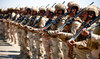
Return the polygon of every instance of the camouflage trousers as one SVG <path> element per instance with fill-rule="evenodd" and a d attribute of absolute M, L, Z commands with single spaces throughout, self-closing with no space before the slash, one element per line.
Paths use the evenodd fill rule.
<path fill-rule="evenodd" d="M 5 38 L 8 40 L 10 40 L 10 33 L 9 24 L 8 23 L 4 23 L 4 30 Z"/>
<path fill-rule="evenodd" d="M 44 47 L 46 53 L 45 58 L 47 59 L 51 59 L 51 45 L 50 47 L 51 43 L 50 45 L 51 41 L 49 36 L 42 36 L 43 41 L 42 39 Z"/>
<path fill-rule="evenodd" d="M 89 53 L 92 52 L 88 49 L 83 49 L 85 48 L 81 49 L 80 49 L 76 47 L 74 47 L 74 52 L 76 53 L 76 57 L 74 58 L 79 59 L 88 59 L 89 55 Z"/>
<path fill-rule="evenodd" d="M 27 37 L 27 30 L 22 29 L 22 43 L 23 43 L 22 47 L 24 50 L 23 49 L 24 53 L 25 55 L 26 53 L 27 59 L 29 57 L 30 59 L 30 52 L 29 43 L 29 39 Z"/>
<path fill-rule="evenodd" d="M 43 39 L 39 33 L 33 33 L 29 31 L 28 34 L 29 39 L 30 41 L 29 40 L 30 44 L 30 48 L 32 55 L 32 59 L 45 59 L 46 57 L 46 53 L 44 45 L 44 37 Z"/>
<path fill-rule="evenodd" d="M 51 51 L 52 55 L 51 53 L 52 57 L 51 59 L 69 59 L 68 54 L 68 48 L 69 48 L 67 44 L 64 42 L 60 40 L 62 39 L 56 38 L 51 38 L 52 42 L 51 43 L 51 49 L 52 53 Z"/>
<path fill-rule="evenodd" d="M 0 22 L 0 35 L 4 35 L 4 31 L 5 33 L 4 28 L 4 23 L 2 22 Z"/>
<path fill-rule="evenodd" d="M 13 43 L 15 43 L 15 39 L 14 32 L 14 25 L 9 24 L 9 31 L 10 29 L 9 35 L 10 41 Z"/>

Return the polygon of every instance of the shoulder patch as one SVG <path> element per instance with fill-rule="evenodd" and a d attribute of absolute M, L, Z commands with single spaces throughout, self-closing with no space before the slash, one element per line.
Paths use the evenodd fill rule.
<path fill-rule="evenodd" d="M 76 26 L 80 25 L 76 22 L 73 24 Z"/>

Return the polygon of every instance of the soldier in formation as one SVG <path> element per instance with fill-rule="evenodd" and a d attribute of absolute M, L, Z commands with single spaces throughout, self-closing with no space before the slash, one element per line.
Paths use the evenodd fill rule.
<path fill-rule="evenodd" d="M 6 41 L 10 41 L 10 43 L 17 44 L 20 46 L 20 54 L 18 57 L 18 59 L 100 59 L 100 54 L 99 49 L 100 51 L 100 45 L 99 41 L 100 34 L 100 21 L 97 21 L 100 19 L 100 15 L 99 13 L 100 11 L 98 7 L 94 5 L 90 5 L 84 8 L 80 8 L 79 4 L 78 4 L 75 2 L 72 1 L 67 4 L 68 9 L 67 7 L 66 9 L 66 5 L 59 3 L 54 6 L 50 7 L 46 7 L 42 6 L 38 8 L 39 7 L 35 7 L 29 8 L 31 7 L 24 7 L 26 8 L 21 7 L 20 9 L 16 8 L 15 9 L 11 8 L 9 8 L 6 10 L 0 9 L 0 35 L 2 35 L 8 40 Z M 77 38 L 74 39 L 76 40 L 69 40 L 72 38 L 76 35 L 77 35 L 78 31 L 80 31 L 81 28 L 81 34 L 79 34 Z M 92 25 L 85 28 L 84 26 L 87 24 L 91 24 Z M 96 22 L 92 22 L 95 21 L 96 19 Z M 99 24 L 99 25 L 97 25 L 95 24 Z M 76 16 L 78 17 L 75 17 Z"/>

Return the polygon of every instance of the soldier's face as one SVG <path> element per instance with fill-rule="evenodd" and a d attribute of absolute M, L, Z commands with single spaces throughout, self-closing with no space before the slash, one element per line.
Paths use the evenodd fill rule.
<path fill-rule="evenodd" d="M 94 14 L 95 13 L 91 11 L 87 12 L 89 13 L 89 18 L 93 18 Z"/>
<path fill-rule="evenodd" d="M 49 15 L 49 11 L 47 11 L 46 15 L 48 16 Z"/>
<path fill-rule="evenodd" d="M 82 13 L 82 19 L 85 20 L 87 19 L 88 13 L 89 12 L 85 11 Z"/>
<path fill-rule="evenodd" d="M 69 13 L 71 11 L 71 7 L 68 7 L 67 12 Z"/>
<path fill-rule="evenodd" d="M 34 10 L 32 14 L 35 15 L 38 13 L 35 11 Z"/>
<path fill-rule="evenodd" d="M 57 16 L 61 16 L 63 12 L 62 10 L 57 10 L 56 15 Z"/>
<path fill-rule="evenodd" d="M 44 10 L 40 10 L 40 16 L 41 16 L 46 12 Z"/>
<path fill-rule="evenodd" d="M 48 11 L 47 12 L 47 16 L 52 16 L 54 14 L 52 12 Z"/>

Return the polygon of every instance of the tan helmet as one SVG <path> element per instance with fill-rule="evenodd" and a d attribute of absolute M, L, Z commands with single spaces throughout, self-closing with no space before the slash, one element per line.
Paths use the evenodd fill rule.
<path fill-rule="evenodd" d="M 39 10 L 39 8 L 37 7 L 32 7 L 32 10 L 38 12 Z"/>
<path fill-rule="evenodd" d="M 66 6 L 60 3 L 59 3 L 54 7 L 58 10 L 65 10 L 66 8 Z"/>
<path fill-rule="evenodd" d="M 97 7 L 98 6 L 92 5 L 87 7 L 86 6 L 86 11 L 91 11 L 95 12 L 95 13 L 96 18 L 99 14 L 99 11 Z"/>
<path fill-rule="evenodd" d="M 69 7 L 74 3 L 76 2 L 72 1 L 69 1 L 71 2 L 68 2 L 67 6 Z"/>
<path fill-rule="evenodd" d="M 50 6 L 47 10 L 54 13 L 55 12 L 55 8 L 51 7 Z"/>
<path fill-rule="evenodd" d="M 72 2 L 72 4 L 71 2 L 69 6 L 74 7 L 74 6 L 78 7 L 78 12 L 80 9 L 79 3 L 78 5 L 76 2 Z"/>
<path fill-rule="evenodd" d="M 20 6 L 19 10 L 23 10 L 25 8 L 21 7 Z"/>
<path fill-rule="evenodd" d="M 46 8 L 43 6 L 42 5 L 39 9 L 39 10 L 43 10 L 46 11 Z"/>
<path fill-rule="evenodd" d="M 17 8 L 15 8 L 15 10 L 20 10 Z"/>

